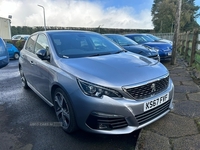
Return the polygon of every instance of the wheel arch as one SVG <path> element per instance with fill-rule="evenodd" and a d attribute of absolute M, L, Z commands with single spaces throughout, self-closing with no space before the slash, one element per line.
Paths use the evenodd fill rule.
<path fill-rule="evenodd" d="M 19 62 L 18 66 L 18 69 L 21 69 L 21 64 Z"/>
<path fill-rule="evenodd" d="M 54 83 L 52 87 L 51 88 L 51 98 L 53 106 L 54 108 L 54 101 L 53 97 L 54 95 L 54 91 L 58 88 L 60 88 L 62 91 L 63 89 L 63 91 L 67 97 L 72 108 L 72 110 L 74 113 L 75 120 L 76 124 L 76 130 L 79 128 L 77 123 L 77 119 L 76 115 L 77 117 L 75 110 L 74 112 L 74 108 L 72 104 L 73 104 L 71 99 L 67 91 L 66 89 L 65 91 L 65 89 L 62 85 L 58 83 Z"/>
<path fill-rule="evenodd" d="M 70 104 L 71 102 L 72 104 L 71 99 L 67 91 L 66 89 L 65 91 L 65 89 L 62 85 L 58 83 L 54 83 L 52 87 L 51 88 L 51 94 L 52 104 L 54 105 L 53 95 L 55 90 L 58 88 L 62 89 L 66 95 L 70 102 Z"/>
<path fill-rule="evenodd" d="M 14 52 L 15 55 L 16 53 L 20 55 L 20 52 Z"/>

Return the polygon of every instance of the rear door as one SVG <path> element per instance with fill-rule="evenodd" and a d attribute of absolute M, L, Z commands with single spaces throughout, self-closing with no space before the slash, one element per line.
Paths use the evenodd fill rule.
<path fill-rule="evenodd" d="M 37 34 L 33 35 L 28 39 L 28 40 L 26 44 L 24 49 L 21 51 L 22 65 L 22 69 L 23 69 L 26 80 L 35 88 L 36 87 L 35 80 L 35 75 L 34 75 L 36 71 L 35 68 L 35 64 L 36 66 L 35 61 L 36 57 L 34 49 L 35 49 L 35 44 L 37 36 Z"/>

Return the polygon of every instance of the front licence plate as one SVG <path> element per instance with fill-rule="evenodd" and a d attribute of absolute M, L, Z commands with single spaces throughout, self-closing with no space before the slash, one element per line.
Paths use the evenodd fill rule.
<path fill-rule="evenodd" d="M 144 112 L 152 109 L 164 103 L 169 100 L 169 93 L 168 93 L 160 97 L 157 98 L 157 99 L 150 101 L 149 101 L 145 103 L 144 104 Z"/>

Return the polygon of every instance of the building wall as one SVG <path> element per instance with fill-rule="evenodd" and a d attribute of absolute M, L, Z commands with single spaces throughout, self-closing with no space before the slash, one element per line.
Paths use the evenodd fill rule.
<path fill-rule="evenodd" d="M 11 30 L 10 23 L 10 19 L 0 17 L 0 37 L 6 40 L 10 40 L 11 38 Z"/>

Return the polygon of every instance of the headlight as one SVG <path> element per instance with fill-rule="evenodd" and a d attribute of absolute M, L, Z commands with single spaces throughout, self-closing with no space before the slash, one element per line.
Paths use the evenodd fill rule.
<path fill-rule="evenodd" d="M 151 47 L 151 49 L 157 52 L 159 52 L 159 48 L 155 47 Z"/>
<path fill-rule="evenodd" d="M 159 50 L 159 49 L 155 47 L 151 47 L 146 45 L 142 45 L 144 46 L 152 52 L 152 51 L 156 51 L 157 53 Z"/>
<path fill-rule="evenodd" d="M 77 80 L 80 87 L 84 94 L 89 95 L 87 96 L 97 97 L 101 98 L 104 94 L 105 95 L 109 97 L 122 97 L 122 95 L 118 92 L 114 90 L 110 89 L 97 85 L 90 83 L 79 79 Z"/>

